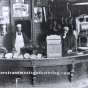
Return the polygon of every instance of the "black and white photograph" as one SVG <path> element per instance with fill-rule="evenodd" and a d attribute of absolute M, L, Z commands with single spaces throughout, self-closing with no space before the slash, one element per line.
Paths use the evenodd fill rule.
<path fill-rule="evenodd" d="M 34 22 L 42 22 L 42 18 L 43 20 L 42 15 L 42 8 L 40 7 L 34 7 Z"/>
<path fill-rule="evenodd" d="M 88 88 L 88 0 L 0 0 L 0 88 Z"/>
<path fill-rule="evenodd" d="M 13 4 L 13 17 L 25 17 L 29 16 L 28 13 L 28 4 Z"/>

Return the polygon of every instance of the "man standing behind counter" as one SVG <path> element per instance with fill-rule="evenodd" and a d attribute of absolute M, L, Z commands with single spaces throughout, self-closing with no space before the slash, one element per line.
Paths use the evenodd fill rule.
<path fill-rule="evenodd" d="M 62 44 L 63 50 L 62 48 L 63 52 L 64 53 L 65 53 L 69 54 L 75 51 L 76 49 L 76 39 L 74 33 L 73 35 L 73 31 L 68 27 L 70 26 L 64 26 L 63 29 L 64 31 L 62 39 Z"/>
<path fill-rule="evenodd" d="M 29 40 L 25 33 L 23 32 L 22 31 L 22 25 L 21 24 L 17 24 L 17 28 L 16 32 L 13 36 L 13 46 L 15 50 L 16 50 L 18 55 L 22 54 L 21 53 L 21 48 L 23 48 L 29 41 Z"/>

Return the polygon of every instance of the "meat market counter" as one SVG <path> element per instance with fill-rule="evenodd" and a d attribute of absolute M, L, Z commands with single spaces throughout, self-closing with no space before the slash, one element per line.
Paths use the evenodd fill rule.
<path fill-rule="evenodd" d="M 85 78 L 88 77 L 88 54 L 84 54 L 82 55 L 78 55 L 62 57 L 54 58 L 50 58 L 34 59 L 4 59 L 0 59 L 0 84 L 3 84 L 8 82 L 12 83 L 12 76 L 17 77 L 17 75 L 21 75 L 22 78 L 19 81 L 21 84 L 22 82 L 26 84 L 26 83 L 29 84 L 34 85 L 51 84 L 63 82 L 70 82 L 81 79 L 85 77 Z M 14 73 L 17 72 L 19 73 Z"/>

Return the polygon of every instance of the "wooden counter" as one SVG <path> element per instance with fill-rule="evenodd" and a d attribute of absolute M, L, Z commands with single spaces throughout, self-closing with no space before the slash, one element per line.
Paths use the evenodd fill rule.
<path fill-rule="evenodd" d="M 19 81 L 20 83 L 25 82 L 23 83 L 28 83 L 33 85 L 52 84 L 61 82 L 74 81 L 88 76 L 87 73 L 88 75 L 88 54 L 83 54 L 83 55 L 67 56 L 67 57 L 51 58 L 34 59 L 4 59 L 0 59 L 0 72 L 9 72 L 7 71 L 12 72 L 35 72 L 32 74 L 27 73 L 29 74 L 24 73 L 26 74 L 19 74 L 20 75 L 22 76 L 21 82 L 19 79 Z M 0 85 L 2 82 L 2 84 L 7 82 L 9 79 L 9 82 L 12 82 L 11 77 L 12 76 L 14 76 L 13 74 L 2 74 L 0 75 L 0 79 L 3 79 L 1 80 L 0 81 Z M 15 77 L 17 75 L 19 75 L 15 73 Z M 6 80 L 4 79 L 7 78 Z M 37 72 L 39 73 L 36 73 Z M 47 73 L 44 73 L 45 72 Z"/>

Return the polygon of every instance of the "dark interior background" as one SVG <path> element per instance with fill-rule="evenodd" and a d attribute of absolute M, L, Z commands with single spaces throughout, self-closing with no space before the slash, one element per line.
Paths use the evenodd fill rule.
<path fill-rule="evenodd" d="M 52 0 L 49 0 L 48 4 L 51 6 L 52 7 L 50 7 L 52 12 L 53 12 L 54 17 L 60 18 L 61 17 L 68 17 L 69 15 L 69 11 L 68 13 L 66 6 L 67 8 L 67 3 L 69 3 L 68 7 L 72 14 L 72 17 L 76 17 L 82 14 L 88 14 L 87 7 L 88 9 L 88 5 L 72 5 L 75 3 L 88 2 L 88 0 L 53 0 L 53 3 Z"/>
<path fill-rule="evenodd" d="M 24 32 L 30 40 L 31 38 L 31 24 L 30 20 L 16 20 L 15 23 L 15 28 L 17 24 L 21 24 L 22 26 L 22 32 Z"/>

